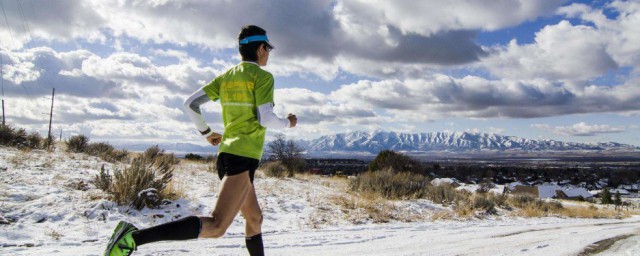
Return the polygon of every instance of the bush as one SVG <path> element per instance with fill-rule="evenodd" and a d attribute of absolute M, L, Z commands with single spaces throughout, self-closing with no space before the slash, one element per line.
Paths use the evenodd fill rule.
<path fill-rule="evenodd" d="M 19 148 L 26 148 L 28 143 L 27 137 L 28 137 L 26 130 L 22 128 L 19 128 L 13 135 L 13 140 L 11 143 L 11 145 Z"/>
<path fill-rule="evenodd" d="M 289 178 L 294 177 L 294 173 L 283 165 L 280 161 L 271 161 L 273 162 L 268 162 L 262 166 L 262 169 L 265 175 L 268 177 L 284 178 L 287 177 Z"/>
<path fill-rule="evenodd" d="M 467 191 L 461 190 L 456 190 L 452 185 L 448 184 L 442 184 L 444 185 L 434 186 L 430 185 L 425 188 L 425 198 L 430 200 L 438 204 L 442 204 L 446 206 L 449 205 L 453 205 L 461 201 L 465 201 L 469 198 L 471 194 Z"/>
<path fill-rule="evenodd" d="M 22 149 L 26 148 L 31 149 L 39 149 L 43 147 L 42 141 L 42 137 L 36 132 L 32 132 L 27 134 L 26 130 L 21 128 L 17 130 L 8 125 L 0 125 L 0 145 L 15 147 Z"/>
<path fill-rule="evenodd" d="M 127 159 L 129 154 L 127 150 L 117 150 L 111 145 L 107 143 L 103 142 L 96 143 L 89 143 L 86 149 L 86 153 L 90 155 L 99 157 L 104 160 L 109 162 L 124 161 Z"/>
<path fill-rule="evenodd" d="M 525 216 L 534 217 L 545 216 L 551 214 L 557 213 L 561 213 L 563 209 L 562 203 L 558 202 L 545 202 L 538 199 L 530 195 L 523 195 L 519 194 L 509 197 L 507 201 L 508 204 L 516 208 L 520 208 L 523 212 Z"/>
<path fill-rule="evenodd" d="M 173 154 L 166 154 L 163 149 L 160 149 L 158 145 L 155 145 L 150 147 L 143 153 L 142 158 L 150 162 L 147 163 L 152 163 L 157 167 L 164 164 L 168 164 L 170 166 L 175 165 L 179 163 L 179 159 Z"/>
<path fill-rule="evenodd" d="M 275 140 L 268 143 L 266 152 L 269 156 L 269 160 L 278 161 L 290 171 L 299 173 L 303 172 L 306 162 L 301 156 L 304 150 L 302 147 L 297 144 L 292 140 L 286 140 L 284 135 L 277 135 Z"/>
<path fill-rule="evenodd" d="M 204 159 L 201 155 L 191 153 L 187 153 L 189 154 L 186 154 L 184 158 L 188 160 L 196 161 L 200 161 Z"/>
<path fill-rule="evenodd" d="M 13 140 L 14 134 L 15 132 L 13 128 L 8 125 L 1 125 L 0 123 L 0 145 L 10 146 L 14 146 L 10 144 Z"/>
<path fill-rule="evenodd" d="M 173 155 L 164 155 L 162 151 L 155 146 L 148 149 L 143 155 L 132 160 L 130 166 L 122 171 L 116 170 L 113 177 L 114 181 L 109 192 L 114 196 L 114 200 L 119 204 L 127 204 L 139 210 L 145 207 L 153 208 L 159 206 L 162 200 L 164 195 L 170 194 L 166 189 L 173 176 L 173 167 L 174 163 L 172 159 Z"/>
<path fill-rule="evenodd" d="M 81 153 L 86 152 L 88 148 L 88 144 L 89 140 L 86 136 L 82 135 L 76 135 L 68 139 L 67 144 L 67 150 L 68 152 Z"/>
<path fill-rule="evenodd" d="M 128 167 L 121 171 L 115 169 L 113 177 L 102 166 L 100 174 L 95 176 L 93 182 L 96 186 L 111 195 L 114 201 L 121 205 L 129 205 L 135 209 L 139 210 L 145 207 L 154 208 L 159 206 L 164 198 L 171 197 L 175 194 L 170 185 L 173 175 L 173 166 L 176 162 L 174 154 L 165 154 L 156 146 L 148 149 L 141 155 L 133 159 Z M 113 158 L 119 154 L 128 155 L 126 151 L 116 150 L 112 150 L 108 155 Z M 103 145 L 96 145 L 93 152 L 104 152 L 110 147 Z"/>
<path fill-rule="evenodd" d="M 121 162 L 125 162 L 129 157 L 129 153 L 127 150 L 123 149 L 116 149 L 109 154 L 107 159 L 104 160 L 112 162 L 116 161 Z"/>
<path fill-rule="evenodd" d="M 396 171 L 401 172 L 409 171 L 415 173 L 424 174 L 424 169 L 421 164 L 417 161 L 409 157 L 399 153 L 389 150 L 384 150 L 379 153 L 376 157 L 369 165 L 369 171 L 373 171 L 386 170 L 390 168 Z"/>
<path fill-rule="evenodd" d="M 36 132 L 33 132 L 29 134 L 26 139 L 26 147 L 32 149 L 39 149 L 44 147 L 43 139 L 40 135 L 40 134 Z"/>
<path fill-rule="evenodd" d="M 112 184 L 112 178 L 108 171 L 105 171 L 104 166 L 103 164 L 101 168 L 100 174 L 95 176 L 93 182 L 96 187 L 106 192 L 109 192 Z"/>
<path fill-rule="evenodd" d="M 429 183 L 430 180 L 424 176 L 412 173 L 406 172 L 395 173 L 392 168 L 388 168 L 383 171 L 372 171 L 366 172 L 358 176 L 354 179 L 349 179 L 349 186 L 350 190 L 358 192 L 373 193 L 388 199 L 409 199 L 422 198 L 425 194 L 425 188 Z"/>

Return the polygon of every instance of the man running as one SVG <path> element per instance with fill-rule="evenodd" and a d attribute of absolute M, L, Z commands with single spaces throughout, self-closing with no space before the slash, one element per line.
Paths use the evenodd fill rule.
<path fill-rule="evenodd" d="M 185 111 L 208 142 L 214 146 L 219 145 L 217 164 L 218 174 L 222 182 L 216 205 L 210 216 L 191 216 L 179 220 L 140 230 L 130 223 L 122 221 L 116 227 L 105 252 L 105 256 L 131 255 L 141 245 L 158 241 L 175 240 L 184 240 L 200 238 L 218 238 L 223 236 L 237 214 L 241 212 L 246 221 L 245 233 L 247 249 L 252 256 L 264 255 L 261 226 L 263 218 L 253 185 L 254 175 L 263 153 L 266 128 L 277 128 L 296 127 L 297 117 L 290 113 L 287 118 L 278 118 L 273 111 L 274 80 L 272 74 L 259 68 L 267 64 L 270 51 L 275 48 L 269 43 L 265 30 L 257 26 L 250 25 L 242 28 L 238 37 L 240 54 L 243 61 L 216 78 L 189 97 L 185 102 Z M 212 131 L 204 120 L 200 111 L 200 105 L 210 101 L 220 100 L 225 133 L 221 134 Z"/>

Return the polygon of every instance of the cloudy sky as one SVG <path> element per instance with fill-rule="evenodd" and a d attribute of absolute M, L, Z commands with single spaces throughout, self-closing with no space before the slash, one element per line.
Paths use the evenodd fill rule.
<path fill-rule="evenodd" d="M 182 103 L 187 96 L 239 61 L 236 36 L 243 25 L 254 24 L 266 29 L 271 42 L 276 46 L 265 69 L 274 74 L 276 81 L 276 114 L 296 113 L 300 123 L 296 129 L 274 130 L 270 134 L 283 133 L 296 139 L 310 139 L 339 132 L 383 130 L 403 132 L 460 131 L 503 134 L 533 139 L 551 139 L 580 142 L 617 141 L 640 146 L 640 1 L 488 0 L 484 1 L 282 0 L 267 1 L 189 0 L 79 1 L 1 0 L 3 13 L 0 22 L 0 54 L 2 61 L 2 83 L 7 120 L 11 125 L 47 133 L 52 88 L 56 89 L 53 132 L 64 137 L 83 133 L 94 140 L 205 143 L 182 111 Z M 220 108 L 215 102 L 204 106 L 205 117 L 214 130 L 222 130 Z"/>

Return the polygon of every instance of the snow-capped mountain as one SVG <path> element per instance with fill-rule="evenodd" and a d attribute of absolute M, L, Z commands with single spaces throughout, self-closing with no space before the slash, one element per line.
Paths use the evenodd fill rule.
<path fill-rule="evenodd" d="M 639 150 L 633 146 L 612 142 L 592 144 L 584 143 L 565 142 L 552 140 L 534 140 L 521 138 L 513 136 L 506 136 L 494 134 L 479 134 L 463 132 L 440 132 L 418 133 L 402 133 L 382 131 L 364 132 L 354 132 L 323 136 L 317 139 L 302 143 L 309 152 L 331 152 L 339 151 L 364 152 L 375 153 L 387 149 L 399 151 L 458 151 L 456 152 L 491 150 L 557 151 L 571 151 L 586 150 L 593 151 L 614 149 Z"/>

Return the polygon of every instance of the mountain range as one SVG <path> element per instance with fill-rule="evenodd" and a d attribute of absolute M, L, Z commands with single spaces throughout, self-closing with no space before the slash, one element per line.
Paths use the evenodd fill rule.
<path fill-rule="evenodd" d="M 388 149 L 398 151 L 416 151 L 420 152 L 437 151 L 447 151 L 458 152 L 492 150 L 553 151 L 573 151 L 626 150 L 636 150 L 640 148 L 629 145 L 614 142 L 600 143 L 584 143 L 566 142 L 551 140 L 535 140 L 495 134 L 459 132 L 400 133 L 383 131 L 363 132 L 358 131 L 325 136 L 306 142 L 301 142 L 308 151 L 313 152 L 347 151 L 376 153 L 382 150 Z"/>
<path fill-rule="evenodd" d="M 504 152 L 541 153 L 556 152 L 625 152 L 640 153 L 640 148 L 636 146 L 614 142 L 598 143 L 586 143 L 566 142 L 547 139 L 543 140 L 527 139 L 518 137 L 484 133 L 450 132 L 401 133 L 389 131 L 358 131 L 324 136 L 311 140 L 299 140 L 295 142 L 305 150 L 308 156 L 340 156 L 345 157 L 375 155 L 382 150 L 390 150 L 406 152 L 414 154 L 452 153 L 463 154 L 472 154 L 480 152 L 491 152 L 495 153 Z M 177 154 L 195 153 L 202 154 L 215 154 L 218 148 L 188 143 L 160 143 L 159 147 Z M 121 144 L 116 146 L 135 151 L 144 151 L 149 145 L 142 143 L 138 144 Z"/>

